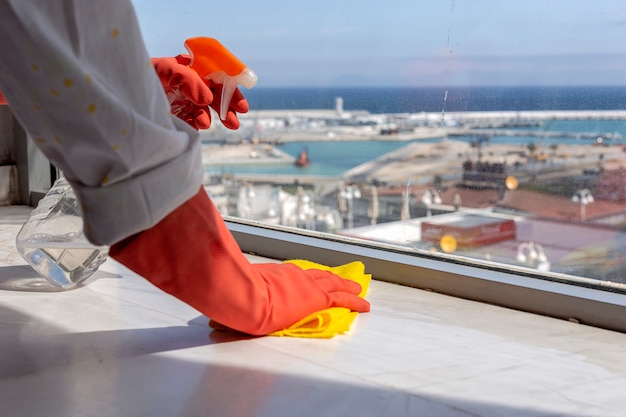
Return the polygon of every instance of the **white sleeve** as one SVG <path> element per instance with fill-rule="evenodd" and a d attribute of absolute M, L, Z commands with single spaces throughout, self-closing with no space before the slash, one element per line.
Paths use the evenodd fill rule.
<path fill-rule="evenodd" d="M 111 244 L 153 226 L 200 189 L 203 174 L 198 132 L 171 115 L 169 105 L 145 48 L 133 7 L 128 0 L 89 1 L 37 0 L 0 0 L 0 89 L 5 95 L 15 115 L 46 156 L 62 170 L 72 185 L 82 205 L 85 233 L 94 244 Z"/>

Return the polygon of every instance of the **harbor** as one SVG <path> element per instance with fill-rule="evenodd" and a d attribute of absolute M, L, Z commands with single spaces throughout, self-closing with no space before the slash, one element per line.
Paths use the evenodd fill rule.
<path fill-rule="evenodd" d="M 336 97 L 334 109 L 284 110 L 253 110 L 240 116 L 241 126 L 237 131 L 231 131 L 214 123 L 210 129 L 202 133 L 202 140 L 211 143 L 225 143 L 260 142 L 273 144 L 308 141 L 410 141 L 463 136 L 508 136 L 555 139 L 583 139 L 621 140 L 625 132 L 595 129 L 583 132 L 576 130 L 555 130 L 549 125 L 565 121 L 626 121 L 626 110 L 546 111 L 490 111 L 395 113 L 371 113 L 365 110 L 344 110 L 342 97 Z"/>
<path fill-rule="evenodd" d="M 203 160 L 206 168 L 214 173 L 218 170 L 252 181 L 257 177 L 267 182 L 272 176 L 297 178 L 301 183 L 309 176 L 333 177 L 351 181 L 375 181 L 393 183 L 403 182 L 410 178 L 418 182 L 427 177 L 431 178 L 436 175 L 452 179 L 460 169 L 463 159 L 473 158 L 525 167 L 532 165 L 532 170 L 541 172 L 570 167 L 586 169 L 601 157 L 604 163 L 613 163 L 621 157 L 621 146 L 626 129 L 626 111 L 566 111 L 468 112 L 397 114 L 372 114 L 366 111 L 344 111 L 339 98 L 334 109 L 308 110 L 275 110 L 253 111 L 241 116 L 241 128 L 237 131 L 230 131 L 215 124 L 209 131 L 203 133 Z M 343 156 L 333 161 L 337 165 L 342 158 L 350 159 L 356 151 L 372 148 L 372 153 L 339 171 L 326 167 L 321 171 L 316 170 L 324 160 L 337 154 Z M 594 123 L 591 130 L 549 128 L 552 122 L 590 121 Z M 322 150 L 311 150 L 311 169 L 293 169 L 296 158 L 307 147 L 316 147 Z M 601 121 L 611 121 L 606 130 L 599 130 L 595 123 Z M 541 168 L 528 162 L 543 161 Z M 300 144 L 300 148 L 292 148 L 289 144 Z M 330 145 L 315 145 L 325 141 Z"/>

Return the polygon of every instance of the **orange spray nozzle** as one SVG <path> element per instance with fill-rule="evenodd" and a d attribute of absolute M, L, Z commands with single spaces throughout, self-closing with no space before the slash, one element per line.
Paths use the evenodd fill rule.
<path fill-rule="evenodd" d="M 185 47 L 189 52 L 191 59 L 190 67 L 196 71 L 201 76 L 223 85 L 220 109 L 220 119 L 225 120 L 230 102 L 237 86 L 241 85 L 247 88 L 253 88 L 258 79 L 257 75 L 226 48 L 220 42 L 213 38 L 201 37 L 196 37 L 185 40 Z"/>

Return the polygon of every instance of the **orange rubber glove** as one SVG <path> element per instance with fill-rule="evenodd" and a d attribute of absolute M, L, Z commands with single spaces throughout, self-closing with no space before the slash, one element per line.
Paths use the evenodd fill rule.
<path fill-rule="evenodd" d="M 219 109 L 222 85 L 205 79 L 188 66 L 192 62 L 188 55 L 181 54 L 175 57 L 157 58 L 152 58 L 152 62 L 167 95 L 174 98 L 171 104 L 173 113 L 196 129 L 206 129 L 210 127 L 211 119 L 209 107 L 214 108 L 219 114 Z M 248 103 L 238 88 L 233 95 L 226 119 L 222 121 L 223 125 L 230 129 L 237 129 L 240 124 L 236 113 L 246 113 L 249 109 Z"/>
<path fill-rule="evenodd" d="M 245 257 L 210 199 L 202 187 L 198 194 L 179 207 L 154 227 L 113 245 L 110 249 L 110 256 L 145 278 L 157 287 L 190 305 L 220 324 L 251 335 L 263 335 L 286 328 L 313 312 L 332 307 L 345 307 L 358 312 L 369 312 L 369 303 L 358 296 L 362 286 L 326 271 L 311 269 L 306 271 L 293 264 L 251 264 Z"/>

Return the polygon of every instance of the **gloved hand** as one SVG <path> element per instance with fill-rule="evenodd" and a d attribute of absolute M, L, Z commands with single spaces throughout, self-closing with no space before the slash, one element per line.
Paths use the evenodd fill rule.
<path fill-rule="evenodd" d="M 369 312 L 369 303 L 358 296 L 361 290 L 360 285 L 335 275 L 328 271 L 314 270 L 304 270 L 293 264 L 252 264 L 246 259 L 205 191 L 201 189 L 198 194 L 179 207 L 154 227 L 113 245 L 110 249 L 110 256 L 145 278 L 159 288 L 192 306 L 213 320 L 235 330 L 254 335 L 263 335 L 286 328 L 311 313 L 331 307 L 345 307 L 358 312 Z"/>
<path fill-rule="evenodd" d="M 168 97 L 173 99 L 171 105 L 173 113 L 196 129 L 207 129 L 211 123 L 211 118 L 209 107 L 214 108 L 219 114 L 219 109 L 222 85 L 204 79 L 188 66 L 192 62 L 188 55 L 181 54 L 175 57 L 157 58 L 152 58 L 153 65 Z M 248 103 L 238 88 L 232 97 L 227 116 L 222 122 L 225 127 L 236 130 L 240 124 L 236 113 L 246 113 L 249 109 Z"/>
<path fill-rule="evenodd" d="M 0 105 L 8 105 L 8 103 L 6 99 L 0 90 Z"/>

